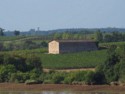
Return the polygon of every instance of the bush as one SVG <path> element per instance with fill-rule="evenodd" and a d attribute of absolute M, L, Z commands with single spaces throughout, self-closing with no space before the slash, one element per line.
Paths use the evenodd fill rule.
<path fill-rule="evenodd" d="M 63 82 L 62 81 L 64 80 L 64 75 L 63 75 L 60 73 L 55 73 L 52 77 L 52 79 L 55 84 L 59 84 Z"/>
<path fill-rule="evenodd" d="M 64 79 L 64 84 L 72 84 L 72 82 L 73 82 L 75 78 L 75 74 L 73 72 L 68 74 L 67 75 Z"/>
<path fill-rule="evenodd" d="M 26 63 L 29 71 L 35 69 L 33 68 L 40 70 L 38 71 L 42 71 L 42 65 L 41 60 L 37 55 L 31 54 L 26 58 Z"/>
<path fill-rule="evenodd" d="M 37 84 L 41 84 L 42 82 L 43 81 L 33 80 L 26 80 L 25 83 L 26 85 Z"/>
<path fill-rule="evenodd" d="M 90 72 L 87 72 L 85 80 L 86 84 L 91 85 L 95 82 L 93 80 L 94 76 L 94 72 L 92 71 L 88 71 Z"/>
<path fill-rule="evenodd" d="M 11 74 L 10 81 L 10 82 L 23 83 L 27 80 L 31 78 L 30 77 L 29 73 L 26 73 L 19 72 Z"/>
<path fill-rule="evenodd" d="M 33 70 L 29 72 L 30 78 L 32 80 L 39 80 L 39 78 L 42 73 L 41 71 L 37 69 L 33 69 Z"/>
<path fill-rule="evenodd" d="M 51 79 L 47 80 L 44 80 L 43 83 L 46 84 L 54 84 L 53 80 L 49 80 Z"/>
<path fill-rule="evenodd" d="M 27 70 L 27 66 L 25 62 L 25 58 L 22 57 L 18 55 L 16 55 L 10 54 L 12 55 L 8 54 L 5 54 L 4 57 L 3 64 L 7 65 L 8 64 L 14 65 L 17 71 L 18 70 L 24 72 L 28 71 Z"/>
<path fill-rule="evenodd" d="M 4 81 L 8 82 L 12 73 L 15 73 L 16 71 L 15 67 L 12 65 L 4 65 L 6 66 L 0 65 L 0 82 L 6 82 Z"/>
<path fill-rule="evenodd" d="M 79 82 L 84 81 L 85 81 L 85 79 L 87 71 L 77 71 L 79 72 L 74 72 L 75 76 L 74 80 Z"/>

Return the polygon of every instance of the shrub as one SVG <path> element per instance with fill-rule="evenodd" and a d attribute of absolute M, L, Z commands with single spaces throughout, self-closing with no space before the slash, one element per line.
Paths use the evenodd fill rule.
<path fill-rule="evenodd" d="M 15 73 L 11 74 L 10 81 L 10 82 L 23 83 L 27 80 L 31 78 L 30 77 L 28 73 L 16 72 L 18 73 Z"/>
<path fill-rule="evenodd" d="M 46 84 L 54 84 L 53 80 L 49 80 L 51 79 L 47 80 L 44 80 L 43 83 Z"/>
<path fill-rule="evenodd" d="M 63 82 L 62 81 L 64 80 L 64 75 L 63 75 L 60 73 L 55 73 L 52 77 L 52 79 L 55 84 L 59 84 Z"/>
<path fill-rule="evenodd" d="M 29 71 L 35 69 L 33 68 L 40 70 L 38 71 L 42 71 L 42 65 L 41 60 L 37 55 L 31 54 L 26 58 L 26 63 Z"/>
<path fill-rule="evenodd" d="M 0 65 L 0 82 L 6 82 L 4 81 L 8 82 L 12 73 L 15 73 L 16 71 L 15 67 L 12 65 L 7 65 L 3 66 L 5 65 Z"/>
<path fill-rule="evenodd" d="M 42 73 L 41 71 L 37 69 L 34 69 L 29 72 L 28 73 L 30 77 L 31 80 L 39 80 L 40 77 Z"/>
<path fill-rule="evenodd" d="M 93 80 L 94 76 L 94 72 L 92 71 L 88 71 L 90 72 L 87 72 L 86 76 L 85 81 L 88 85 L 91 85 L 95 82 Z"/>
<path fill-rule="evenodd" d="M 77 81 L 81 82 L 79 81 L 85 81 L 85 78 L 87 71 L 77 71 L 79 72 L 74 72 L 75 76 L 74 80 Z"/>
<path fill-rule="evenodd" d="M 25 84 L 29 85 L 34 84 L 41 84 L 42 82 L 43 81 L 33 80 L 27 80 L 26 79 Z"/>
<path fill-rule="evenodd" d="M 64 79 L 64 83 L 67 84 L 72 84 L 72 82 L 73 82 L 75 78 L 75 74 L 73 72 L 68 74 L 67 75 Z"/>

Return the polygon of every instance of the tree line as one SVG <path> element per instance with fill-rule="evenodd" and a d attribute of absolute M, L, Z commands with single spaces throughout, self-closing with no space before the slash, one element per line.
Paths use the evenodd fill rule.
<path fill-rule="evenodd" d="M 15 36 L 19 36 L 20 35 L 20 31 L 18 30 L 14 30 L 13 32 Z M 0 28 L 0 36 L 5 36 L 4 31 L 4 29 L 2 28 Z"/>
<path fill-rule="evenodd" d="M 9 41 L 5 42 L 7 41 L 0 42 L 0 51 L 6 51 L 19 50 L 32 49 L 43 48 L 47 48 L 48 47 L 48 43 L 45 41 L 38 42 L 38 43 L 31 40 L 24 40 L 22 41 Z"/>
<path fill-rule="evenodd" d="M 100 42 L 116 42 L 125 41 L 125 33 L 116 31 L 108 33 L 101 32 L 99 29 L 96 33 L 95 31 L 96 40 Z"/>

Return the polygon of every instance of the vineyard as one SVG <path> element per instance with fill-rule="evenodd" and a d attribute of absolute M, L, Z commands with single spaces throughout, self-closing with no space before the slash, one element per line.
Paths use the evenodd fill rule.
<path fill-rule="evenodd" d="M 43 61 L 43 66 L 44 68 L 59 69 L 74 68 L 91 68 L 95 67 L 100 64 L 104 62 L 106 58 L 107 54 L 106 55 L 106 50 L 101 50 L 99 51 L 82 52 L 78 53 L 62 54 L 57 55 L 47 54 L 43 54 L 39 55 L 41 56 L 42 63 Z"/>
<path fill-rule="evenodd" d="M 40 57 L 42 62 L 43 68 L 58 69 L 77 68 L 93 68 L 102 63 L 105 61 L 107 54 L 106 55 L 106 50 L 90 51 L 81 52 L 77 53 L 59 54 L 56 55 L 52 54 L 48 54 L 47 52 L 47 48 L 42 48 L 40 49 L 26 50 L 10 51 L 5 51 L 2 53 L 15 54 L 20 55 L 25 57 L 26 56 L 30 54 L 35 54 Z"/>
<path fill-rule="evenodd" d="M 106 43 L 100 43 L 99 46 L 102 47 L 110 47 L 112 45 L 118 45 L 116 46 L 124 45 L 125 43 L 125 42 L 108 42 Z"/>

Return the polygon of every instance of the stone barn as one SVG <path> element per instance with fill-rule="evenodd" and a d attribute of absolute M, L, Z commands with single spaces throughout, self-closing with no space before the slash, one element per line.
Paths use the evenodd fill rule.
<path fill-rule="evenodd" d="M 98 42 L 94 41 L 86 40 L 87 41 L 83 40 L 52 40 L 54 41 L 50 41 L 48 45 L 49 48 L 48 49 L 49 53 L 52 54 L 54 54 L 67 53 L 74 52 L 87 51 L 98 50 Z"/>

